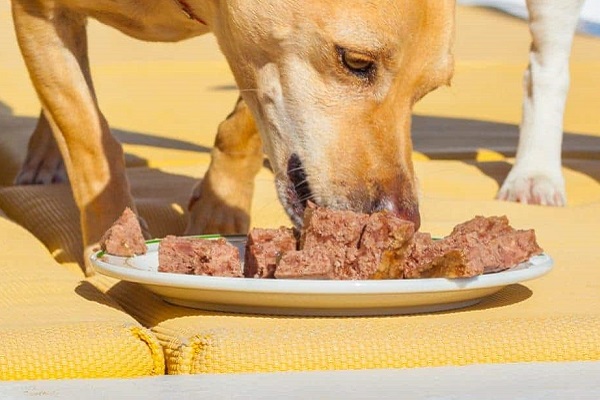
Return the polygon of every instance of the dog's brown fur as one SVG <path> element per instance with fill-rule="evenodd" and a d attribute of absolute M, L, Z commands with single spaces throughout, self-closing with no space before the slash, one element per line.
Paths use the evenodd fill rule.
<path fill-rule="evenodd" d="M 19 44 L 44 110 L 31 142 L 28 159 L 17 181 L 23 183 L 64 179 L 60 159 L 50 138 L 51 131 L 64 162 L 81 215 L 84 243 L 89 249 L 126 206 L 135 209 L 126 176 L 121 145 L 110 134 L 109 126 L 98 107 L 87 58 L 86 19 L 92 17 L 139 39 L 157 41 L 177 41 L 213 31 L 228 61 L 243 95 L 232 115 L 219 127 L 209 172 L 193 194 L 189 232 L 242 232 L 248 229 L 254 177 L 261 165 L 263 147 L 274 170 L 281 200 L 295 222 L 299 222 L 305 198 L 297 190 L 302 183 L 292 180 L 293 168 L 300 170 L 310 190 L 310 199 L 322 205 L 366 211 L 387 208 L 419 223 L 417 192 L 411 158 L 410 122 L 412 105 L 430 90 L 449 82 L 453 70 L 452 47 L 455 5 L 453 0 L 378 0 L 348 3 L 335 0 L 281 0 L 262 2 L 247 0 L 150 0 L 12 0 L 15 25 Z M 348 68 L 367 63 L 375 66 L 368 77 Z M 181 10 L 188 4 L 192 19 Z"/>

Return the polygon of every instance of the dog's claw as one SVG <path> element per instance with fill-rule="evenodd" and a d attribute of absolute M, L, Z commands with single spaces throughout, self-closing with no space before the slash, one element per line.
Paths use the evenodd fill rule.
<path fill-rule="evenodd" d="M 532 204 L 550 206 L 565 206 L 566 202 L 565 187 L 563 179 L 552 179 L 549 175 L 541 174 L 524 175 L 513 177 L 511 173 L 503 185 L 498 193 L 497 198 L 501 200 L 518 202 L 524 204 Z"/>
<path fill-rule="evenodd" d="M 43 185 L 68 182 L 68 177 L 62 157 L 56 144 L 52 136 L 43 138 L 35 146 L 30 145 L 26 159 L 21 168 L 14 181 L 18 185 Z"/>
<path fill-rule="evenodd" d="M 25 164 L 22 167 L 15 180 L 15 184 L 20 185 L 44 185 L 56 183 L 63 183 L 68 182 L 68 177 L 61 161 L 58 165 L 50 166 L 44 162 L 37 167 Z"/>

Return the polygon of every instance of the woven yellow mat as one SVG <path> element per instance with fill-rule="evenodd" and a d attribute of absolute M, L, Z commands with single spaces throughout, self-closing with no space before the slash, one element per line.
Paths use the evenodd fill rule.
<path fill-rule="evenodd" d="M 0 245 L 0 380 L 74 378 L 131 377 L 164 374 L 164 359 L 162 350 L 154 334 L 123 312 L 115 302 L 101 293 L 88 282 L 82 281 L 59 265 L 48 253 L 47 249 L 33 236 L 21 227 L 0 216 L 0 230 L 2 234 Z"/>
<path fill-rule="evenodd" d="M 597 200 L 598 183 L 589 177 L 572 176 L 585 183 L 573 187 L 570 196 L 577 205 L 562 209 L 520 205 L 490 200 L 498 187 L 494 174 L 477 163 L 462 163 L 451 161 L 426 161 L 415 163 L 422 186 L 428 188 L 422 199 L 423 230 L 444 236 L 457 223 L 470 218 L 475 214 L 489 215 L 506 214 L 517 228 L 536 228 L 540 244 L 556 260 L 556 267 L 548 276 L 527 283 L 510 286 L 476 306 L 456 311 L 426 315 L 364 318 L 298 318 L 255 316 L 207 312 L 169 305 L 138 285 L 98 276 L 87 280 L 115 300 L 132 316 L 155 333 L 164 349 L 168 373 L 233 372 L 432 366 L 506 362 L 586 360 L 600 360 L 600 296 L 598 290 L 600 257 L 595 233 L 600 225 L 600 204 Z M 202 168 L 173 168 L 167 170 L 133 169 L 130 174 L 141 212 L 159 237 L 168 232 L 180 233 L 185 221 L 184 205 L 195 174 L 202 174 Z M 53 238 L 55 245 L 74 248 L 73 243 L 60 243 L 73 238 L 64 232 L 78 232 L 75 207 L 67 201 L 71 195 L 66 187 L 48 190 L 32 187 L 0 189 L 0 207 L 12 218 L 32 229 L 38 237 Z M 256 200 L 258 205 L 253 221 L 258 226 L 277 226 L 286 221 L 266 173 L 262 173 Z M 41 219 L 43 214 L 63 222 L 56 225 L 30 224 Z M 24 213 L 19 207 L 29 207 L 29 213 Z M 454 183 L 454 190 L 445 187 Z M 34 201 L 41 206 L 30 207 Z"/>
<path fill-rule="evenodd" d="M 358 318 L 308 318 L 247 315 L 207 312 L 168 305 L 138 285 L 97 277 L 90 280 L 116 300 L 132 315 L 155 332 L 164 346 L 168 373 L 207 373 L 370 368 L 394 368 L 515 362 L 600 360 L 600 297 L 597 283 L 600 278 L 600 262 L 594 233 L 599 225 L 600 204 L 556 211 L 548 208 L 530 207 L 487 201 L 466 201 L 425 199 L 426 227 L 439 234 L 447 233 L 454 223 L 471 217 L 474 209 L 483 214 L 508 214 L 516 227 L 535 227 L 541 244 L 556 261 L 555 269 L 547 276 L 537 280 L 511 286 L 473 306 L 462 310 L 424 315 Z"/>
<path fill-rule="evenodd" d="M 399 367 L 528 361 L 599 360 L 600 339 L 599 255 L 597 242 L 600 190 L 598 121 L 593 103 L 600 89 L 600 41 L 578 35 L 573 46 L 572 83 L 565 119 L 565 169 L 570 207 L 563 210 L 507 204 L 491 200 L 509 167 L 520 113 L 522 73 L 526 65 L 529 36 L 524 22 L 479 9 L 459 7 L 457 17 L 456 72 L 452 87 L 433 92 L 417 105 L 415 122 L 416 168 L 421 181 L 423 229 L 442 236 L 455 224 L 478 214 L 508 214 L 515 226 L 536 228 L 542 247 L 557 260 L 553 273 L 541 279 L 509 287 L 470 309 L 427 315 L 374 318 L 285 318 L 211 313 L 171 306 L 137 285 L 96 276 L 87 281 L 100 289 L 157 336 L 164 349 L 168 373 L 227 372 Z M 132 187 L 140 210 L 155 237 L 182 232 L 185 225 L 185 206 L 195 178 L 202 176 L 218 122 L 229 112 L 237 95 L 232 77 L 215 47 L 205 38 L 175 45 L 139 44 L 94 23 L 90 25 L 90 48 L 93 53 L 96 86 L 103 109 L 127 149 L 129 167 L 165 167 L 161 169 L 131 168 Z M 68 186 L 0 188 L 0 209 L 39 238 L 62 264 L 79 273 L 81 241 L 78 218 Z M 39 109 L 9 24 L 0 24 L 0 43 L 7 56 L 0 59 L 0 130 L 9 133 L 0 137 L 3 165 L 0 175 L 0 185 L 9 185 L 24 157 L 25 144 Z M 259 178 L 252 219 L 257 226 L 276 226 L 287 221 L 274 194 L 269 174 L 264 171 Z M 61 331 L 48 322 L 54 306 L 49 300 L 38 307 L 31 307 L 22 315 L 39 316 L 40 334 L 64 338 L 64 343 L 74 344 L 67 320 Z M 66 361 L 60 345 L 33 352 L 39 356 L 24 354 L 15 346 L 22 370 L 39 367 L 38 356 L 62 367 Z M 97 323 L 105 318 L 95 302 L 87 327 L 80 327 L 83 337 L 109 336 Z M 37 298 L 21 286 L 14 297 L 27 306 Z M 18 255 L 12 267 L 39 272 L 35 266 L 21 264 L 30 258 L 30 253 Z M 10 331 L 10 343 L 25 343 L 31 331 Z M 82 286 L 69 275 L 64 290 L 75 290 Z M 9 21 L 9 5 L 0 5 L 0 19 Z M 64 301 L 79 308 L 82 295 Z M 106 353 L 106 359 L 122 351 L 120 346 Z M 107 372 L 122 370 L 108 361 Z M 15 249 L 30 248 L 28 239 Z M 54 278 L 60 275 L 48 268 Z M 73 317 L 79 325 L 80 314 Z"/>

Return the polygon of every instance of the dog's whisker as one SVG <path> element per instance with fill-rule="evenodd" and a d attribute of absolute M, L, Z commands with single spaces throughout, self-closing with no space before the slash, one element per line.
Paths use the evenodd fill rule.
<path fill-rule="evenodd" d="M 313 201 L 315 199 L 315 195 L 311 193 L 309 195 L 301 197 L 297 200 L 301 203 L 303 203 L 310 200 L 311 201 Z"/>
<path fill-rule="evenodd" d="M 289 169 L 287 172 L 289 173 L 287 174 L 292 173 L 298 172 L 303 170 L 303 167 L 295 167 L 297 168 Z"/>
<path fill-rule="evenodd" d="M 296 187 L 300 187 L 304 185 L 308 185 L 308 179 L 306 179 L 304 180 L 299 182 L 293 185 Z"/>

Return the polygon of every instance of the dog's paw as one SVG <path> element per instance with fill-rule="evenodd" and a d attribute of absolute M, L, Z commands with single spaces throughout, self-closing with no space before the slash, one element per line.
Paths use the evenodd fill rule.
<path fill-rule="evenodd" d="M 248 232 L 250 223 L 250 207 L 251 197 L 244 188 L 239 187 L 240 190 L 232 190 L 231 186 L 228 189 L 222 180 L 218 186 L 211 185 L 210 178 L 206 178 L 196 186 L 192 195 L 189 206 L 190 214 L 188 225 L 184 234 L 190 235 L 197 234 L 244 234 Z"/>
<path fill-rule="evenodd" d="M 506 179 L 498 193 L 497 198 L 501 200 L 518 202 L 526 204 L 533 204 L 549 206 L 566 206 L 566 197 L 564 179 L 560 173 L 556 174 L 534 173 L 523 173 L 513 169 Z"/>
<path fill-rule="evenodd" d="M 54 140 L 48 140 L 38 146 L 30 146 L 26 159 L 22 166 L 20 171 L 15 179 L 15 184 L 20 185 L 43 184 L 61 183 L 69 181 L 62 157 Z"/>

